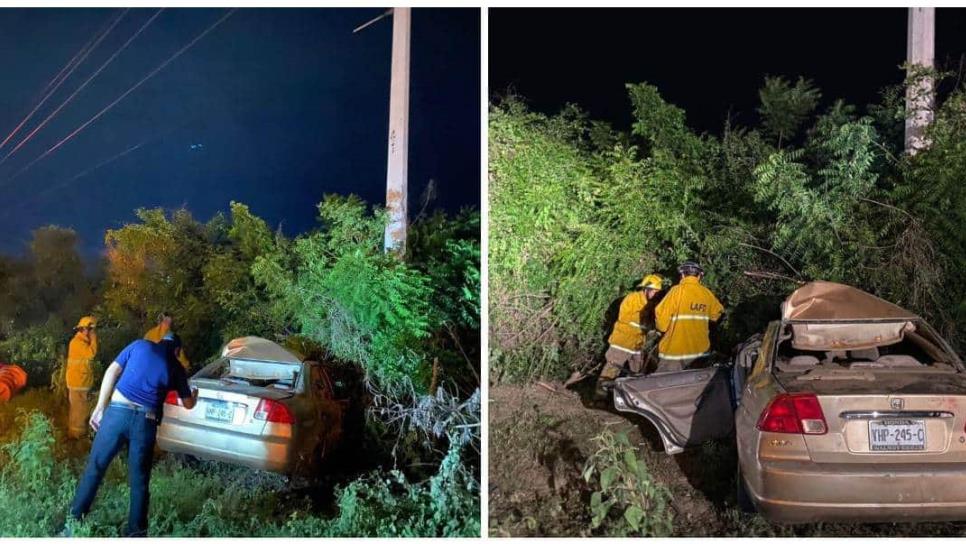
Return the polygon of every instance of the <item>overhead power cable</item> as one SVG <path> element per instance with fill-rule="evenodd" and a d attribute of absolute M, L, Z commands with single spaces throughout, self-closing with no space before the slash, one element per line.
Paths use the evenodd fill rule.
<path fill-rule="evenodd" d="M 35 164 L 55 151 L 110 110 L 130 94 L 179 57 L 199 41 L 216 28 L 233 14 L 238 8 L 232 8 L 227 13 L 217 20 L 171 56 L 160 64 L 135 84 L 106 106 L 91 118 L 13 175 L 6 181 L 11 181 L 19 176 Z"/>
<path fill-rule="evenodd" d="M 64 72 L 72 66 L 84 52 L 90 49 L 97 37 L 104 33 L 106 28 L 116 19 L 120 19 L 126 10 L 121 10 L 119 17 L 111 17 L 100 27 L 74 56 L 60 71 L 54 78 L 50 80 L 44 88 L 39 92 L 37 96 L 42 96 L 54 85 L 59 81 Z"/>
<path fill-rule="evenodd" d="M 24 145 L 66 106 L 110 64 L 158 17 L 165 8 L 161 8 L 151 17 L 123 44 L 69 96 L 6 155 L 0 161 L 0 166 L 12 155 Z"/>
<path fill-rule="evenodd" d="M 74 56 L 47 85 L 40 94 L 45 94 L 39 102 L 4 139 L 0 144 L 1 150 L 9 141 L 59 88 L 110 32 L 117 24 L 128 10 L 126 9 L 105 29 L 100 29 Z"/>

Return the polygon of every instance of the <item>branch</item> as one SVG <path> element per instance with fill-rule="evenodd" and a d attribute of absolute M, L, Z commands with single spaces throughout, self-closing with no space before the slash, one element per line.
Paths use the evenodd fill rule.
<path fill-rule="evenodd" d="M 779 255 L 769 250 L 755 245 L 749 244 L 743 242 L 739 242 L 739 245 L 759 250 L 769 254 L 777 258 L 783 262 L 788 268 L 795 272 L 796 276 L 801 277 L 802 275 L 799 271 L 792 266 L 789 262 Z"/>
<path fill-rule="evenodd" d="M 457 334 L 452 329 L 448 322 L 445 326 L 446 331 L 450 336 L 459 350 L 460 353 L 463 357 L 468 367 L 476 380 L 478 385 L 481 385 L 481 378 L 473 362 L 467 355 L 460 342 Z"/>
<path fill-rule="evenodd" d="M 780 280 L 790 281 L 799 285 L 803 285 L 807 282 L 801 280 L 779 274 L 770 272 L 750 271 L 744 271 L 743 274 L 750 277 L 757 277 L 765 279 Z"/>
<path fill-rule="evenodd" d="M 913 221 L 918 221 L 917 218 L 910 214 L 910 213 L 895 206 L 870 199 L 862 197 L 859 197 L 859 200 L 878 205 L 900 212 L 908 217 Z"/>

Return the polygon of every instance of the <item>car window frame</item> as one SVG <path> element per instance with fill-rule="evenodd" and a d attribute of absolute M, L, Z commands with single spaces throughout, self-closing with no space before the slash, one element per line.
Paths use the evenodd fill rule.
<path fill-rule="evenodd" d="M 773 321 L 769 323 L 762 341 L 758 357 L 751 371 L 746 379 L 746 384 L 756 379 L 761 375 L 772 371 L 774 359 L 773 355 L 777 345 L 778 333 L 782 325 L 782 321 Z"/>

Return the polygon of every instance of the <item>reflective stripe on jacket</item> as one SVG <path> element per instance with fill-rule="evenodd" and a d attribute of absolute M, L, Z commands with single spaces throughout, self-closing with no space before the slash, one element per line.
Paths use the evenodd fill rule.
<path fill-rule="evenodd" d="M 168 331 L 162 331 L 160 323 L 151 329 L 144 335 L 143 339 L 148 340 L 156 344 L 160 342 L 163 337 Z M 178 360 L 186 371 L 189 369 L 190 363 L 187 357 L 186 357 L 183 345 L 178 355 Z"/>
<path fill-rule="evenodd" d="M 643 314 L 648 302 L 643 291 L 634 291 L 626 296 L 621 303 L 618 317 L 608 341 L 611 346 L 630 353 L 639 353 L 643 347 L 644 339 L 643 329 L 647 328 L 642 322 Z"/>
<path fill-rule="evenodd" d="M 707 354 L 710 347 L 709 332 L 709 321 L 718 321 L 723 311 L 723 306 L 709 289 L 701 285 L 697 277 L 687 276 L 671 289 L 655 309 L 656 328 L 665 334 L 659 344 L 659 355 L 661 359 L 680 360 L 689 359 Z"/>
<path fill-rule="evenodd" d="M 80 333 L 76 333 L 69 343 L 65 381 L 68 389 L 91 389 L 93 385 L 93 359 L 96 355 L 97 349 L 97 341 L 96 336 L 92 336 L 90 341 L 86 340 Z"/>

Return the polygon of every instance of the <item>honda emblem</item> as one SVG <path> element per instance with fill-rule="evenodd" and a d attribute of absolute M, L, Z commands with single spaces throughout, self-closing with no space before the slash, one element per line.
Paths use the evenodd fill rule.
<path fill-rule="evenodd" d="M 900 410 L 904 408 L 904 403 L 903 399 L 899 398 L 895 398 L 891 399 L 891 405 L 892 409 L 896 410 Z"/>

